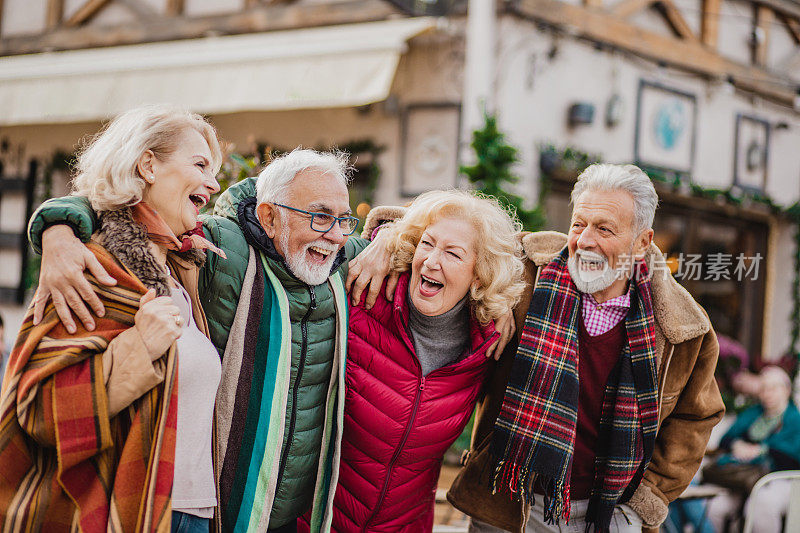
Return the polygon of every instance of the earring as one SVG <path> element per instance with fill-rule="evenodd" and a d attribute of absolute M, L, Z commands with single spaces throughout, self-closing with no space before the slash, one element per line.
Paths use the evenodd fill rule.
<path fill-rule="evenodd" d="M 150 174 L 150 175 L 146 180 L 149 184 L 153 184 L 155 182 L 155 178 L 154 174 Z"/>

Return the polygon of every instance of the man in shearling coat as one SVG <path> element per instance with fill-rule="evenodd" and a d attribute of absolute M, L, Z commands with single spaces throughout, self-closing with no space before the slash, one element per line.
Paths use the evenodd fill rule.
<path fill-rule="evenodd" d="M 699 467 L 712 427 L 721 419 L 725 409 L 713 375 L 718 355 L 718 344 L 706 313 L 672 277 L 658 248 L 652 242 L 652 224 L 658 199 L 650 179 L 636 166 L 597 164 L 581 174 L 572 193 L 573 209 L 570 233 L 542 232 L 525 235 L 522 242 L 528 259 L 526 275 L 531 288 L 515 311 L 517 338 L 505 350 L 478 411 L 472 445 L 463 469 L 447 496 L 453 505 L 473 517 L 471 531 L 586 531 L 638 531 L 659 526 L 667 516 L 667 504 L 683 491 Z"/>

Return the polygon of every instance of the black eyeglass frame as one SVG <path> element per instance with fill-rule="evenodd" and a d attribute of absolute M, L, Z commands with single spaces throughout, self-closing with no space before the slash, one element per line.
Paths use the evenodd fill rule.
<path fill-rule="evenodd" d="M 315 231 L 323 234 L 331 231 L 336 223 L 339 223 L 343 235 L 346 236 L 352 235 L 356 230 L 360 221 L 357 217 L 348 215 L 348 216 L 337 217 L 329 213 L 311 212 L 279 203 L 272 202 L 273 205 L 311 216 L 310 223 L 311 229 Z M 330 217 L 333 219 L 329 227 L 324 230 L 317 229 L 312 225 L 316 216 Z M 352 219 L 353 223 L 353 229 L 348 232 L 345 232 L 341 224 L 343 221 L 347 221 Z"/>

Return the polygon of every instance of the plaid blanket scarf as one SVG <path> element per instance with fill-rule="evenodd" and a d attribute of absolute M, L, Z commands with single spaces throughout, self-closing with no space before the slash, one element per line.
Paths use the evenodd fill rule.
<path fill-rule="evenodd" d="M 216 468 L 220 506 L 215 530 L 236 533 L 267 531 L 276 494 L 290 383 L 291 361 L 291 320 L 287 293 L 261 253 L 250 247 L 248 263 L 236 313 L 222 363 L 222 381 L 218 392 L 215 415 L 216 432 L 215 445 Z M 347 326 L 347 299 L 341 275 L 337 272 L 329 278 L 336 308 L 336 337 L 333 368 L 328 386 L 320 462 L 315 466 L 317 473 L 309 531 L 314 533 L 331 531 L 332 503 L 339 471 L 344 402 Z"/>
<path fill-rule="evenodd" d="M 545 486 L 545 520 L 551 523 L 569 519 L 570 507 L 569 484 L 576 431 L 579 387 L 578 372 L 578 324 L 580 308 L 580 295 L 568 272 L 566 247 L 553 261 L 543 267 L 535 288 L 499 416 L 496 422 L 491 450 L 496 465 L 493 490 L 505 491 L 530 503 L 532 496 L 532 484 L 535 478 Z M 606 386 L 601 414 L 594 483 L 585 520 L 601 532 L 608 529 L 615 505 L 627 501 L 636 489 L 653 452 L 658 419 L 654 322 L 649 279 L 645 264 L 640 261 L 635 279 L 630 311 L 625 319 L 628 343 Z"/>
<path fill-rule="evenodd" d="M 32 322 L 32 307 L 28 310 L 11 355 L 0 402 L 0 519 L 3 532 L 62 531 L 102 532 L 168 532 L 170 527 L 170 501 L 177 415 L 177 360 L 174 348 L 157 362 L 165 377 L 163 383 L 151 390 L 114 418 L 110 418 L 103 369 L 103 353 L 111 340 L 133 325 L 140 297 L 147 290 L 143 283 L 100 246 L 88 245 L 107 272 L 119 281 L 115 287 L 107 287 L 89 278 L 106 309 L 105 316 L 96 318 L 96 331 L 85 331 L 79 321 L 77 333 L 68 334 L 50 302 L 43 321 L 35 327 Z"/>

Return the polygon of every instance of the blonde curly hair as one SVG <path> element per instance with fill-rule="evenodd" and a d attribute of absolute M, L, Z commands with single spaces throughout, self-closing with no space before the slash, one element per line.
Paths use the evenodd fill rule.
<path fill-rule="evenodd" d="M 389 249 L 392 253 L 391 268 L 397 272 L 410 271 L 414 253 L 423 233 L 428 226 L 443 218 L 456 218 L 469 222 L 475 228 L 476 259 L 475 274 L 480 283 L 470 288 L 469 299 L 477 320 L 484 324 L 503 316 L 518 303 L 524 289 L 522 251 L 519 235 L 521 224 L 499 204 L 495 198 L 474 192 L 474 191 L 453 190 L 427 192 L 418 196 L 408 208 L 404 216 L 391 229 Z"/>

